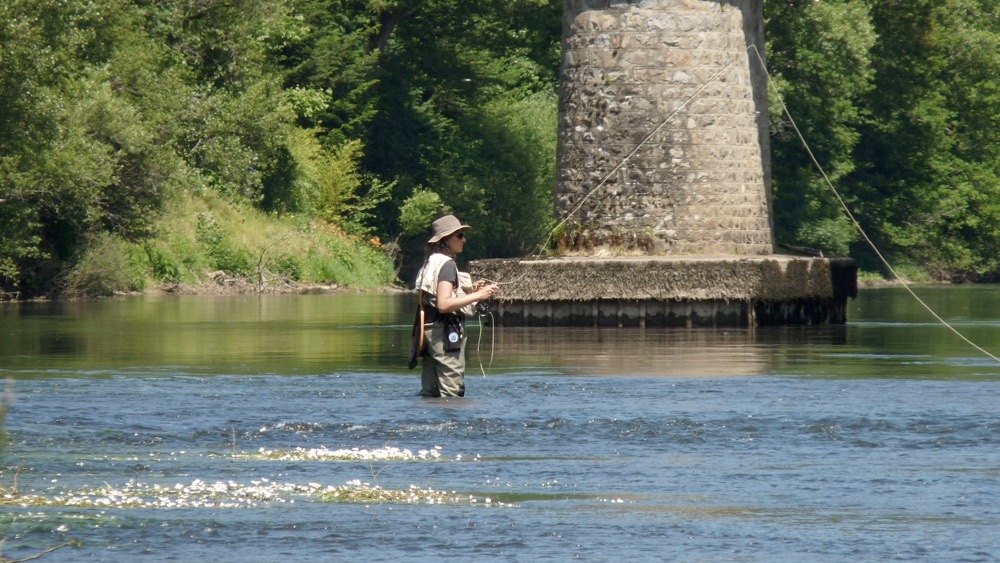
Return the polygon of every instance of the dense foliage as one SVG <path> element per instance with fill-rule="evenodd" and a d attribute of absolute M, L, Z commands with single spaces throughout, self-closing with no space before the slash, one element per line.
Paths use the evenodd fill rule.
<path fill-rule="evenodd" d="M 549 195 L 554 176 L 555 98 L 561 6 L 546 0 L 393 0 L 371 1 L 339 0 L 7 0 L 0 5 L 0 249 L 0 290 L 34 294 L 78 288 L 81 267 L 91 272 L 104 264 L 133 271 L 96 292 L 142 287 L 145 280 L 198 278 L 195 266 L 250 274 L 267 249 L 240 247 L 231 225 L 218 221 L 225 213 L 192 217 L 194 235 L 185 238 L 176 216 L 162 221 L 172 210 L 197 205 L 190 198 L 220 197 L 248 213 L 254 209 L 299 226 L 307 216 L 358 243 L 349 255 L 384 241 L 397 241 L 412 252 L 433 215 L 453 210 L 475 224 L 478 236 L 470 246 L 471 255 L 517 255 L 537 242 L 550 222 Z M 412 233 L 402 232 L 402 216 L 410 220 Z M 379 259 L 389 265 L 395 244 Z M 205 236 L 206 223 L 220 236 Z M 163 239 L 185 239 L 165 246 Z"/>
<path fill-rule="evenodd" d="M 1000 278 L 1000 130 L 1000 7 L 992 0 L 793 0 L 766 3 L 769 64 L 791 113 L 833 183 L 876 246 L 898 263 L 911 265 L 937 278 L 960 280 L 994 280 Z M 879 266 L 790 130 L 789 118 L 772 103 L 776 229 L 784 241 L 853 255 L 872 270 Z"/>
<path fill-rule="evenodd" d="M 150 281 L 197 279 L 207 268 L 261 276 L 265 261 L 288 279 L 358 283 L 365 263 L 396 260 L 404 278 L 420 257 L 421 237 L 432 216 L 451 210 L 475 226 L 468 257 L 523 255 L 536 250 L 552 225 L 561 0 L 6 0 L 0 4 L 0 290 L 37 294 L 78 289 L 93 293 L 140 288 Z M 991 0 L 792 0 L 765 3 L 768 63 L 775 85 L 824 170 L 876 244 L 891 257 L 953 279 L 995 279 L 1000 271 L 1000 82 L 1000 8 Z M 870 269 L 879 267 L 809 158 L 774 97 L 772 116 L 776 224 L 778 241 L 856 256 Z M 254 246 L 236 224 L 285 223 L 287 230 Z M 299 244 L 303 257 L 276 253 L 292 239 L 328 237 L 319 247 Z M 102 269 L 115 271 L 120 279 L 94 280 Z M 325 259 L 353 265 L 339 269 L 318 266 Z M 248 219 L 225 223 L 232 210 Z M 387 282 L 381 273 L 367 282 Z"/>

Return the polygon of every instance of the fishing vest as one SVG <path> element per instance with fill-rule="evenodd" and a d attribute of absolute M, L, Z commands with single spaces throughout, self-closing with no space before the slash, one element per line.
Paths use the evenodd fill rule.
<path fill-rule="evenodd" d="M 445 264 L 454 259 L 442 253 L 434 253 L 427 260 L 424 267 L 418 272 L 415 289 L 428 293 L 428 304 L 437 309 L 437 286 L 439 282 L 440 271 Z M 462 297 L 472 290 L 472 280 L 470 274 L 458 270 L 458 285 L 453 287 L 452 297 Z M 464 316 L 473 315 L 475 310 L 475 303 L 465 307 L 460 311 Z"/>

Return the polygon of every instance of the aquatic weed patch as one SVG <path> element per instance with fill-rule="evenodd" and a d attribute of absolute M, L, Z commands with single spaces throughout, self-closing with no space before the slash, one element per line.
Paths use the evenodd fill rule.
<path fill-rule="evenodd" d="M 169 485 L 131 481 L 119 487 L 108 485 L 71 491 L 9 493 L 5 491 L 0 492 L 0 506 L 26 508 L 51 507 L 100 508 L 104 509 L 161 508 L 169 509 L 184 508 L 252 508 L 307 501 L 354 503 L 455 504 L 478 504 L 490 506 L 512 506 L 501 502 L 494 503 L 491 498 L 420 488 L 412 485 L 407 489 L 399 490 L 389 489 L 355 480 L 341 486 L 324 485 L 317 483 L 300 484 L 270 482 L 267 478 L 244 485 L 233 481 L 209 483 L 196 479 L 192 483 Z"/>
<path fill-rule="evenodd" d="M 454 491 L 449 492 L 430 489 L 423 489 L 413 486 L 405 490 L 395 490 L 387 489 L 377 486 L 373 487 L 358 481 L 352 481 L 347 488 L 329 488 L 320 494 L 321 499 L 328 502 L 397 503 L 416 504 L 465 504 L 504 507 L 513 507 L 513 503 L 495 502 L 490 496 L 480 497 L 470 494 L 461 494 Z"/>
<path fill-rule="evenodd" d="M 325 447 L 307 449 L 299 447 L 289 450 L 270 450 L 262 447 L 254 454 L 233 454 L 236 459 L 258 459 L 280 461 L 430 461 L 442 459 L 440 446 L 435 447 L 414 453 L 410 450 L 393 447 L 371 449 L 361 448 L 342 449 L 332 450 Z"/>

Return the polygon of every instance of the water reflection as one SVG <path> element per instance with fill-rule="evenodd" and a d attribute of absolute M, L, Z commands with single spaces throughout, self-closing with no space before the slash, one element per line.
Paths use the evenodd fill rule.
<path fill-rule="evenodd" d="M 40 334 L 38 340 L 38 352 L 43 355 L 76 355 L 82 353 L 86 348 L 86 343 L 84 338 L 80 335 L 67 332 L 53 332 Z"/>
<path fill-rule="evenodd" d="M 513 357 L 522 363 L 536 362 L 542 365 L 556 365 L 579 374 L 595 375 L 735 376 L 769 373 L 782 363 L 783 351 L 788 346 L 814 346 L 819 348 L 846 344 L 846 328 L 842 326 L 829 327 L 771 327 L 764 329 L 709 329 L 643 328 L 620 329 L 582 328 L 505 328 L 497 329 L 495 355 Z"/>
<path fill-rule="evenodd" d="M 411 376 L 405 368 L 413 295 L 394 293 L 355 294 L 218 297 L 145 297 L 86 302 L 0 304 L 0 369 L 22 371 L 19 377 L 80 371 L 127 374 L 169 371 L 197 374 L 327 374 L 360 369 Z M 746 329 L 489 327 L 470 320 L 469 371 L 484 369 L 507 372 L 541 370 L 589 375 L 741 376 L 773 373 L 849 377 L 992 375 L 994 366 L 934 320 L 903 290 L 866 290 L 852 303 L 847 326 L 773 327 Z M 917 288 L 924 299 L 974 341 L 992 351 L 1000 348 L 1000 305 L 995 288 Z"/>
<path fill-rule="evenodd" d="M 293 373 L 334 369 L 340 364 L 380 366 L 398 348 L 401 299 L 385 294 L 344 294 L 340 295 L 207 297 L 147 297 L 85 302 L 5 304 L 0 310 L 0 367 L 43 369 L 109 369 L 132 370 L 170 366 L 197 373 Z"/>

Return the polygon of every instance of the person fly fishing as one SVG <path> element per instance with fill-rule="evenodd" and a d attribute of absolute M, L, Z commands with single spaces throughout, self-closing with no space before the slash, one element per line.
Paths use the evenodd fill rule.
<path fill-rule="evenodd" d="M 409 368 L 415 368 L 418 355 L 423 357 L 420 395 L 427 397 L 464 397 L 465 351 L 466 337 L 463 324 L 466 316 L 474 315 L 476 304 L 489 299 L 499 290 L 499 286 L 480 279 L 473 284 L 470 274 L 459 271 L 455 259 L 464 250 L 465 234 L 470 228 L 453 215 L 445 215 L 432 222 L 425 263 L 417 275 L 418 309 L 414 323 Z"/>

